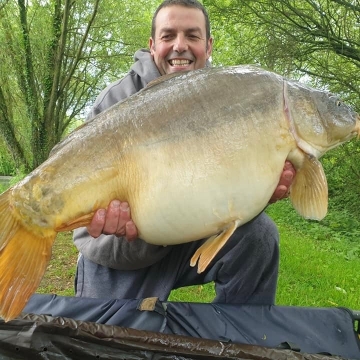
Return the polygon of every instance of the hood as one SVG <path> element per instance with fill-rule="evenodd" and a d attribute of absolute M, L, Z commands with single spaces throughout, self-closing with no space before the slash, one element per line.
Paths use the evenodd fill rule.
<path fill-rule="evenodd" d="M 141 79 L 142 79 L 147 83 L 161 76 L 154 62 L 149 50 L 145 49 L 139 49 L 134 55 L 134 63 L 131 67 L 131 71 L 132 71 L 139 75 Z"/>

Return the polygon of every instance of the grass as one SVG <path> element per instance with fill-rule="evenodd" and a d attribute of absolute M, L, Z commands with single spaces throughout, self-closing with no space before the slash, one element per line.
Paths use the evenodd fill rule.
<path fill-rule="evenodd" d="M 336 251 L 336 244 L 339 244 L 339 250 L 344 246 L 331 238 L 325 241 L 314 240 L 310 237 L 299 233 L 292 229 L 285 229 L 282 225 L 279 230 L 286 235 L 281 237 L 281 254 L 280 271 L 277 300 L 278 304 L 288 305 L 309 306 L 342 306 L 360 310 L 360 294 L 357 292 L 360 284 L 360 263 L 358 258 L 346 259 L 345 253 Z"/>
<path fill-rule="evenodd" d="M 282 201 L 269 207 L 267 211 L 277 224 L 280 232 L 280 269 L 277 298 L 277 305 L 284 305 L 324 307 L 340 306 L 360 310 L 360 247 L 357 238 L 356 228 L 351 226 L 347 229 L 338 225 L 347 221 L 347 216 L 341 221 L 342 214 L 333 211 L 329 213 L 327 223 L 318 223 L 304 220 L 295 213 L 288 201 Z M 77 256 L 77 252 L 72 242 L 71 233 L 59 234 L 54 246 L 52 260 L 38 290 L 39 293 L 53 293 L 70 296 L 74 296 L 73 283 Z M 213 283 L 174 290 L 170 296 L 169 301 L 211 302 L 215 295 Z"/>
<path fill-rule="evenodd" d="M 346 231 L 344 227 L 338 226 L 339 222 L 333 220 L 342 218 L 343 214 L 331 209 L 327 218 L 321 222 L 306 221 L 298 216 L 288 201 L 283 201 L 269 208 L 268 212 L 275 220 L 278 226 L 280 234 L 280 270 L 277 299 L 277 304 L 282 305 L 311 306 L 321 307 L 338 306 L 347 307 L 353 309 L 360 309 L 360 295 L 358 291 L 360 284 L 360 259 L 359 244 L 356 240 L 356 228 L 350 228 Z"/>
<path fill-rule="evenodd" d="M 64 295 L 65 296 L 74 296 L 74 282 L 78 252 L 72 241 L 72 232 L 65 232 L 63 233 L 59 233 L 53 247 L 52 258 L 45 274 L 37 291 L 39 293 Z"/>

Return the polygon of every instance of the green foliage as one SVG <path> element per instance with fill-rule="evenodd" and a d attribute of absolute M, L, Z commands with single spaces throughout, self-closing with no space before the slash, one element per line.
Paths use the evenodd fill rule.
<path fill-rule="evenodd" d="M 0 146 L 0 175 L 4 176 L 8 176 L 12 175 L 15 171 L 14 163 L 12 158 L 10 154 L 2 148 Z"/>
<path fill-rule="evenodd" d="M 17 169 L 16 170 L 12 175 L 12 179 L 10 181 L 9 185 L 12 186 L 14 185 L 26 177 L 28 173 L 27 172 L 24 166 L 22 166 Z"/>
<path fill-rule="evenodd" d="M 132 62 L 133 53 L 140 47 L 146 47 L 150 32 L 151 17 L 155 0 L 140 0 L 134 6 L 132 1 L 69 1 L 53 0 L 45 2 L 20 0 L 16 2 L 8 2 L 1 8 L 0 19 L 0 134 L 4 141 L 4 151 L 8 151 L 12 156 L 15 168 L 23 164 L 28 172 L 44 161 L 52 148 L 66 132 L 69 125 L 80 118 L 84 118 L 89 106 L 100 91 L 107 83 L 124 74 Z"/>
<path fill-rule="evenodd" d="M 360 164 L 358 160 L 360 155 L 360 141 L 354 140 L 326 154 L 321 160 L 328 180 L 330 203 L 330 207 L 341 212 L 347 211 L 354 218 L 359 221 L 359 214 L 358 210 L 360 201 L 359 180 L 360 180 Z"/>

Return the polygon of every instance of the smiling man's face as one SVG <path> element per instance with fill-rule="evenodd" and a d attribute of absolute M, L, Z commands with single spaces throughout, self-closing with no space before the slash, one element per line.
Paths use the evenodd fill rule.
<path fill-rule="evenodd" d="M 212 38 L 206 39 L 206 32 L 205 19 L 204 15 L 200 9 L 186 7 L 179 5 L 173 5 L 162 8 L 158 13 L 155 20 L 155 38 L 150 38 L 149 43 L 149 47 L 155 63 L 161 75 L 182 71 L 199 69 L 205 67 L 206 61 L 210 57 L 212 49 Z"/>

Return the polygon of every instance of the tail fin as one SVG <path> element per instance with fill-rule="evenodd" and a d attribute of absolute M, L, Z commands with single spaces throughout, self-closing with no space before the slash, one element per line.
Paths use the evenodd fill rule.
<path fill-rule="evenodd" d="M 36 231 L 41 229 L 35 227 L 31 229 L 31 224 L 24 224 L 14 216 L 13 212 L 9 203 L 9 191 L 0 195 L 0 315 L 5 321 L 9 321 L 19 315 L 25 306 L 30 297 L 36 290 L 42 278 L 50 259 L 52 246 L 56 236 L 56 231 L 49 229 L 43 229 L 36 234 Z"/>

